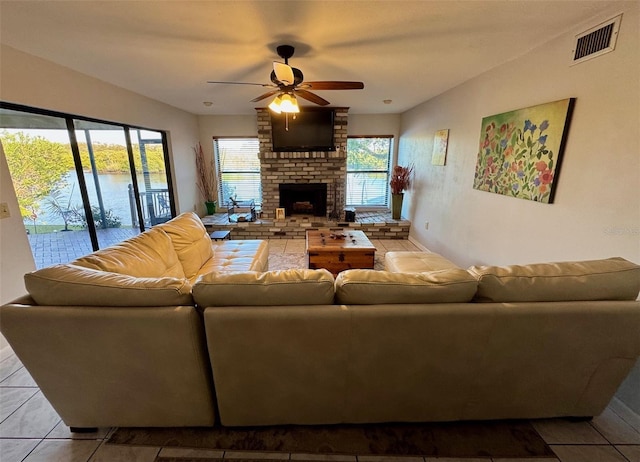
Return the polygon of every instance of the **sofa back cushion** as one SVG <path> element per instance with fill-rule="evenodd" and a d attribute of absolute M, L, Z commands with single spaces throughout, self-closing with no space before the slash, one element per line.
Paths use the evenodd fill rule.
<path fill-rule="evenodd" d="M 385 271 L 401 273 L 418 273 L 449 269 L 460 269 L 457 265 L 439 254 L 427 251 L 394 251 L 385 253 Z"/>
<path fill-rule="evenodd" d="M 619 257 L 599 260 L 533 264 L 529 265 L 495 266 L 471 266 L 468 271 L 478 280 L 478 289 L 475 300 L 485 302 L 571 301 L 602 300 L 635 300 L 640 290 L 640 266 Z"/>
<path fill-rule="evenodd" d="M 457 268 L 419 273 L 400 273 L 359 269 L 345 270 L 336 277 L 336 299 L 339 304 L 398 304 L 467 302 L 471 300 L 476 292 L 477 282 L 467 271 Z"/>
<path fill-rule="evenodd" d="M 187 278 L 191 278 L 197 274 L 201 268 L 213 255 L 211 240 L 200 218 L 194 212 L 186 212 L 171 220 L 158 226 L 162 230 L 167 233 L 173 243 L 173 246 Z"/>
<path fill-rule="evenodd" d="M 91 269 L 145 278 L 169 277 L 180 278 L 186 277 L 170 238 L 165 232 L 157 228 L 153 228 L 143 233 L 114 245 L 79 258 L 71 262 L 75 265 Z"/>
<path fill-rule="evenodd" d="M 121 274 L 90 269 L 70 264 L 60 264 L 41 269 L 24 275 L 26 288 L 35 302 L 40 305 L 97 306 L 166 306 L 193 305 L 193 300 L 190 292 L 191 288 L 185 279 L 168 277 L 156 278 L 142 278 Z"/>
<path fill-rule="evenodd" d="M 290 269 L 290 270 L 259 272 L 237 272 L 225 273 L 215 272 L 202 275 L 195 283 L 192 290 L 195 302 L 202 307 L 247 305 L 258 306 L 285 305 L 320 305 L 333 303 L 334 295 L 334 279 L 331 273 L 324 269 L 319 270 L 301 269 Z"/>

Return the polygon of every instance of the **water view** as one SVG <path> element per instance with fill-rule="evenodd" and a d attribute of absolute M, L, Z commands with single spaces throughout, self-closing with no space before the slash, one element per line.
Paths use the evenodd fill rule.
<path fill-rule="evenodd" d="M 132 183 L 131 176 L 127 174 L 97 174 L 98 180 L 105 210 L 111 210 L 113 215 L 119 219 L 123 228 L 132 226 L 132 214 L 129 195 L 129 187 Z M 82 200 L 75 171 L 70 171 L 65 178 L 66 186 L 60 190 L 59 203 L 64 206 L 76 207 L 82 210 Z M 49 212 L 48 196 L 38 202 L 39 210 L 37 214 L 36 225 L 56 225 L 65 226 L 61 216 Z M 98 195 L 93 175 L 89 172 L 85 172 L 84 177 L 88 190 L 88 194 L 91 206 L 98 206 Z M 166 177 L 164 173 L 151 173 L 150 177 L 152 189 L 166 189 Z M 140 193 L 146 190 L 144 184 L 139 184 Z M 33 224 L 32 220 L 26 219 L 26 224 Z"/>

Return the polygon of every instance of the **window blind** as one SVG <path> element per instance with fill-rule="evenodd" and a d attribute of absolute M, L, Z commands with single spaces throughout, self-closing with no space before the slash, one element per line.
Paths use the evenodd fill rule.
<path fill-rule="evenodd" d="M 214 138 L 214 149 L 218 179 L 219 204 L 228 205 L 231 198 L 238 201 L 254 200 L 256 204 L 262 204 L 262 196 L 259 153 L 259 143 L 257 138 Z"/>

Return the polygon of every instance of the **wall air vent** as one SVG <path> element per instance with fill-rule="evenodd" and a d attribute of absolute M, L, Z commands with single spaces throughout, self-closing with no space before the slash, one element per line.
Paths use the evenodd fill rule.
<path fill-rule="evenodd" d="M 572 65 L 591 59 L 614 50 L 617 38 L 622 15 L 619 15 L 576 36 L 576 40 L 572 54 Z"/>

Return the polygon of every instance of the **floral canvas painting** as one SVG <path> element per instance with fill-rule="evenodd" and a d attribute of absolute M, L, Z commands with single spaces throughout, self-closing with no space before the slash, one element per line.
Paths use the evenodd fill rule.
<path fill-rule="evenodd" d="M 544 203 L 552 203 L 560 168 L 562 153 L 575 98 L 567 99 L 504 113 L 483 118 L 473 187 L 476 189 Z"/>

